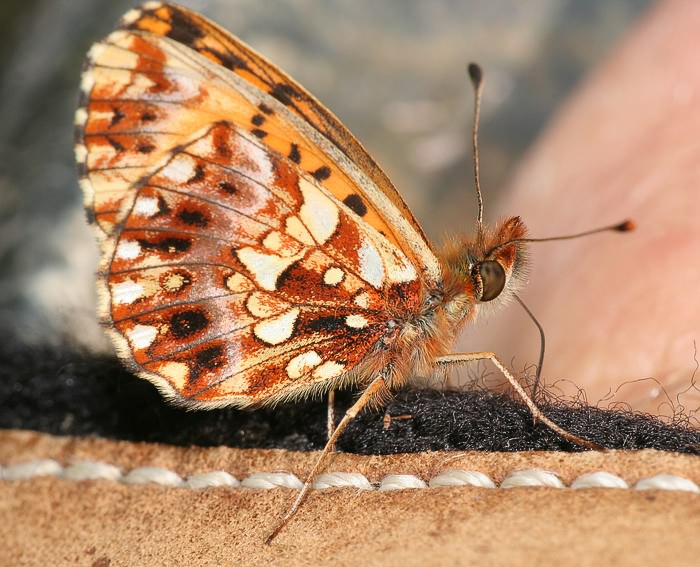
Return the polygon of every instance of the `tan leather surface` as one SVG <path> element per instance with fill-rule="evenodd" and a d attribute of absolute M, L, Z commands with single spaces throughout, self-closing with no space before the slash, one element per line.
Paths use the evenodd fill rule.
<path fill-rule="evenodd" d="M 696 565 L 700 552 L 700 494 L 657 490 L 540 488 L 490 489 L 463 487 L 382 492 L 339 488 L 313 492 L 301 512 L 269 548 L 262 541 L 295 496 L 295 491 L 284 489 L 211 488 L 200 490 L 149 485 L 131 486 L 112 481 L 75 481 L 48 477 L 0 483 L 0 565 L 459 565 Z M 425 480 L 446 469 L 479 470 L 499 482 L 512 471 L 539 468 L 557 473 L 566 485 L 582 473 L 604 470 L 620 475 L 631 485 L 639 479 L 661 473 L 675 474 L 700 483 L 700 458 L 649 451 L 630 453 L 463 453 L 429 453 L 380 457 L 337 455 L 327 470 L 361 472 L 376 482 L 387 474 L 414 474 Z M 185 448 L 90 439 L 58 438 L 30 432 L 0 431 L 0 464 L 5 465 L 50 457 L 65 465 L 85 459 L 117 464 L 125 471 L 142 466 L 162 466 L 182 475 L 224 469 L 240 479 L 254 472 L 284 470 L 302 475 L 316 455 L 279 451 Z"/>

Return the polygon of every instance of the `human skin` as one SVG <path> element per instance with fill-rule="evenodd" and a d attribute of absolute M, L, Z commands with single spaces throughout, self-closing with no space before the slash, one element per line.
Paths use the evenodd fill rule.
<path fill-rule="evenodd" d="M 545 328 L 547 343 L 544 377 L 548 385 L 562 378 L 583 389 L 590 403 L 624 402 L 647 412 L 671 414 L 666 396 L 690 412 L 700 407 L 700 392 L 691 382 L 695 368 L 694 342 L 700 338 L 700 58 L 700 3 L 695 0 L 666 0 L 655 5 L 604 64 L 589 77 L 559 113 L 524 160 L 499 210 L 500 215 L 520 214 L 534 237 L 562 235 L 633 218 L 638 228 L 632 233 L 607 233 L 572 241 L 531 244 L 531 277 L 521 296 Z M 516 303 L 465 335 L 459 346 L 463 350 L 492 350 L 517 370 L 537 360 L 539 345 L 538 331 Z"/>

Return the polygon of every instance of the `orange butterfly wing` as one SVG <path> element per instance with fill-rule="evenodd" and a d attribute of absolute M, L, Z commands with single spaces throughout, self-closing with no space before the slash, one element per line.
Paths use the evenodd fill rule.
<path fill-rule="evenodd" d="M 372 179 L 381 174 L 372 161 L 369 174 L 347 155 L 359 152 L 367 160 L 372 160 L 333 117 L 294 83 L 300 104 L 293 106 L 261 89 L 252 68 L 278 86 L 285 76 L 220 29 L 182 8 L 150 4 L 143 11 L 131 12 L 124 19 L 124 28 L 91 48 L 82 83 L 84 99 L 76 114 L 76 152 L 88 214 L 94 219 L 101 241 L 101 313 L 121 356 L 135 373 L 154 382 L 166 395 L 190 406 L 249 405 L 282 399 L 365 378 L 356 372 L 362 362 L 381 358 L 383 345 L 395 339 L 394 316 L 418 311 L 425 284 L 436 279 L 440 269 L 425 240 Z M 237 73 L 213 62 L 214 45 L 235 49 L 251 61 Z M 340 136 L 345 146 L 338 147 L 319 129 L 328 121 L 331 137 Z"/>

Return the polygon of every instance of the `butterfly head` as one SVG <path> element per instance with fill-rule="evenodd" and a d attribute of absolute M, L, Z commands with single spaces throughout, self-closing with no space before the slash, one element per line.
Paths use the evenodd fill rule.
<path fill-rule="evenodd" d="M 525 276 L 526 254 L 526 244 L 520 241 L 526 236 L 526 228 L 520 217 L 512 217 L 496 225 L 494 229 L 489 229 L 478 226 L 476 235 L 470 238 L 464 238 L 446 245 L 442 255 L 447 275 L 446 282 L 450 282 L 454 293 L 466 296 L 472 305 L 476 303 L 488 303 L 509 298 L 522 284 Z"/>

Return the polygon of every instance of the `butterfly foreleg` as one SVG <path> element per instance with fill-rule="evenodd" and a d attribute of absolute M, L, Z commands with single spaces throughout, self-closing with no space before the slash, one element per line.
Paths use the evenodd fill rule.
<path fill-rule="evenodd" d="M 458 366 L 466 364 L 473 361 L 484 360 L 490 360 L 506 378 L 512 387 L 525 403 L 530 410 L 535 420 L 539 420 L 552 430 L 561 435 L 564 439 L 585 447 L 596 450 L 605 450 L 599 445 L 581 438 L 567 431 L 546 417 L 521 385 L 500 359 L 493 352 L 473 352 L 471 353 L 460 353 L 447 355 L 438 357 L 435 361 L 438 367 L 446 369 L 452 366 Z"/>
<path fill-rule="evenodd" d="M 335 415 L 335 390 L 331 388 L 328 392 L 327 403 L 327 440 L 330 440 L 335 429 L 336 416 Z"/>
<path fill-rule="evenodd" d="M 384 375 L 380 373 L 366 388 L 357 400 L 345 413 L 339 424 L 335 427 L 321 453 L 307 477 L 303 486 L 289 510 L 265 541 L 267 545 L 271 543 L 288 522 L 293 518 L 308 495 L 315 479 L 323 467 L 328 456 L 332 452 L 339 437 L 347 426 L 366 406 L 370 405 L 378 399 L 381 399 L 387 388 Z"/>

